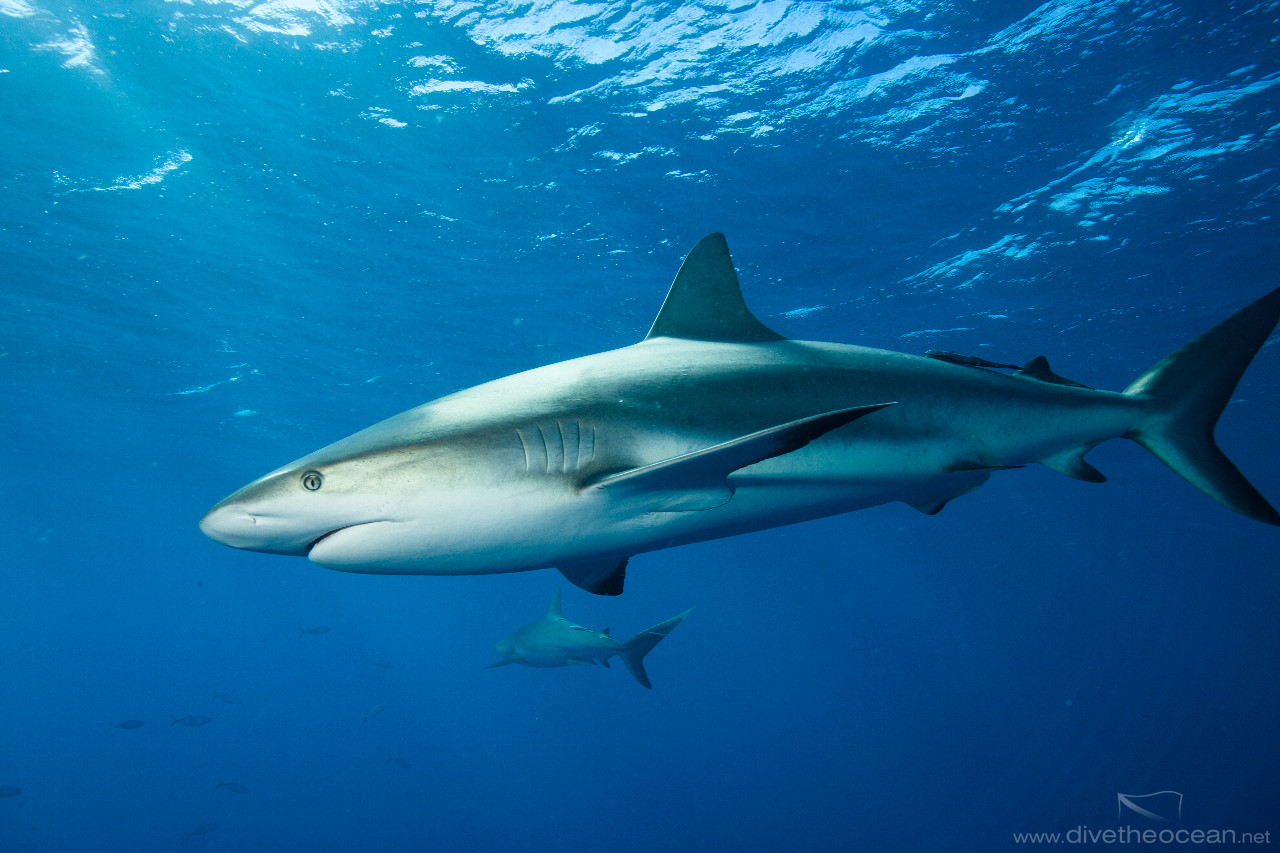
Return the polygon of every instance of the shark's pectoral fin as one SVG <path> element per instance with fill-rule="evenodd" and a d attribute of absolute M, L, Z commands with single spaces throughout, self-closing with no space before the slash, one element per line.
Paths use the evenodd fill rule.
<path fill-rule="evenodd" d="M 1082 481 L 1094 483 L 1101 483 L 1106 481 L 1106 477 L 1097 469 L 1085 461 L 1083 457 L 1092 449 L 1094 445 L 1076 448 L 1038 461 L 1045 466 L 1057 472 Z"/>
<path fill-rule="evenodd" d="M 493 663 L 484 668 L 496 668 L 505 666 L 513 664 L 518 661 L 505 659 L 500 661 Z"/>
<path fill-rule="evenodd" d="M 563 564 L 559 569 L 563 576 L 573 584 L 593 594 L 612 596 L 620 595 L 623 591 L 626 569 L 629 557 L 619 559 L 612 558 Z"/>
<path fill-rule="evenodd" d="M 830 431 L 893 403 L 843 409 L 805 418 L 760 431 L 707 448 L 608 476 L 583 487 L 583 491 L 593 489 L 605 492 L 613 499 L 624 502 L 642 512 L 674 512 L 708 510 L 724 505 L 733 497 L 733 490 L 726 480 L 730 474 L 744 467 L 797 450 Z"/>

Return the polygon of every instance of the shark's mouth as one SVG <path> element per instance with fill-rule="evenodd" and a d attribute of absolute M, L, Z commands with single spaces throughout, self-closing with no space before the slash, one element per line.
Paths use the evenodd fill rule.
<path fill-rule="evenodd" d="M 309 556 L 314 548 L 322 542 L 340 532 L 346 530 L 361 526 L 369 522 L 365 522 L 339 527 L 329 531 L 316 538 L 306 545 L 304 551 Z"/>
<path fill-rule="evenodd" d="M 370 571 L 388 556 L 388 549 L 394 542 L 394 538 L 386 535 L 395 524 L 383 518 L 341 526 L 330 530 L 309 542 L 303 551 L 308 559 L 322 566 L 352 571 Z"/>

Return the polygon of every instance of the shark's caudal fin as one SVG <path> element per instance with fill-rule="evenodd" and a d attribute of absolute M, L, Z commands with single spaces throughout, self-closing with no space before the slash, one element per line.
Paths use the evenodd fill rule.
<path fill-rule="evenodd" d="M 624 643 L 619 654 L 630 673 L 643 687 L 651 689 L 652 685 L 644 669 L 643 659 L 655 646 L 689 615 L 690 609 L 673 618 L 663 622 L 637 634 Z"/>
<path fill-rule="evenodd" d="M 1155 414 L 1125 436 L 1140 443 L 1186 480 L 1223 505 L 1250 518 L 1280 527 L 1280 515 L 1221 451 L 1214 440 L 1214 428 L 1244 372 L 1280 320 L 1280 288 L 1275 289 L 1155 365 L 1124 390 L 1126 395 L 1148 399 L 1155 404 Z"/>
<path fill-rule="evenodd" d="M 667 337 L 712 341 L 753 342 L 777 341 L 786 339 L 767 327 L 749 311 L 742 296 L 739 281 L 723 234 L 713 233 L 699 241 L 686 257 L 646 338 Z"/>

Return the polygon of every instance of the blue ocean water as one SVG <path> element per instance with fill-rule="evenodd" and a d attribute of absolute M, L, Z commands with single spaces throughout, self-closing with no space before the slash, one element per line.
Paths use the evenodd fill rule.
<path fill-rule="evenodd" d="M 1278 532 L 1215 505 L 1134 444 L 1112 441 L 1089 456 L 1110 482 L 1088 485 L 1038 467 L 1002 473 L 934 518 L 900 505 L 635 557 L 622 598 L 593 598 L 549 571 L 464 578 L 341 575 L 295 558 L 236 552 L 203 538 L 195 524 L 212 503 L 262 473 L 396 412 L 492 377 L 632 343 L 643 337 L 685 252 L 707 232 L 726 232 L 752 310 L 784 335 L 911 351 L 945 349 L 1019 363 L 1045 353 L 1057 372 L 1099 388 L 1120 389 L 1165 355 L 1277 284 L 1280 127 L 1280 3 L 1135 0 L 1020 2 L 354 2 L 350 0 L 63 2 L 0 0 L 0 388 L 4 411 L 0 436 L 0 851 L 1010 850 L 1043 847 L 1014 833 L 1167 829 L 1278 833 Z M 490 669 L 495 641 L 542 614 L 558 587 L 569 619 L 624 635 L 695 606 L 694 612 L 648 659 L 651 693 L 618 668 Z M 1265 495 L 1280 502 L 1280 354 L 1273 340 L 1246 375 L 1217 432 L 1221 445 Z M 1182 812 L 1163 823 L 1120 806 L 1117 794 L 1179 793 Z"/>

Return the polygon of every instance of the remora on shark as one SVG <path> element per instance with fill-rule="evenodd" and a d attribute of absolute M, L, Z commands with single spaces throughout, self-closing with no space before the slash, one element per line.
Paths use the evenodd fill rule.
<path fill-rule="evenodd" d="M 1145 371 L 1122 392 L 1098 391 L 1059 379 L 1046 367 L 1013 375 L 950 361 L 843 344 L 787 340 L 761 323 L 746 307 L 724 237 L 714 233 L 698 243 L 685 260 L 649 333 L 639 344 L 518 373 L 437 399 L 365 429 L 256 480 L 215 505 L 199 523 L 206 535 L 235 548 L 306 557 L 327 569 L 402 574 L 486 574 L 556 567 L 576 585 L 599 594 L 620 594 L 628 559 L 636 554 L 900 501 L 930 515 L 986 482 L 993 472 L 1037 462 L 1076 479 L 1100 483 L 1106 478 L 1083 458 L 1102 441 L 1123 437 L 1136 441 L 1217 502 L 1247 517 L 1280 526 L 1280 515 L 1215 445 L 1213 429 L 1247 366 L 1280 320 L 1280 287 Z"/>

